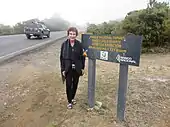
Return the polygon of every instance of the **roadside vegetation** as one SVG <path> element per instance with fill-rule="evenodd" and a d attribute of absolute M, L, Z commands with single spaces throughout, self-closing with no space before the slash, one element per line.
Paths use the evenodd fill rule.
<path fill-rule="evenodd" d="M 146 9 L 136 10 L 129 12 L 123 20 L 119 21 L 114 21 L 104 22 L 100 24 L 88 24 L 87 32 L 95 34 L 108 34 L 112 33 L 113 34 L 124 35 L 128 33 L 133 33 L 138 35 L 142 35 L 144 38 L 142 48 L 142 53 L 150 52 L 156 53 L 160 53 L 169 52 L 170 50 L 170 15 L 170 11 L 169 4 L 164 2 L 158 2 L 154 0 L 150 0 Z"/>

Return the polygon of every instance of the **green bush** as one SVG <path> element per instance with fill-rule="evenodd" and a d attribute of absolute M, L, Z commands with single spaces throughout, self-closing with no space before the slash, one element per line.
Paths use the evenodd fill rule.
<path fill-rule="evenodd" d="M 105 22 L 99 25 L 91 24 L 88 25 L 87 32 L 89 32 L 95 34 L 114 34 L 123 35 L 123 36 L 127 33 L 133 33 L 137 35 L 142 35 L 144 38 L 142 45 L 143 50 L 141 51 L 144 52 L 160 52 L 165 51 L 161 48 L 165 49 L 169 47 L 170 45 L 170 13 L 167 13 L 170 11 L 169 6 L 167 3 L 163 2 L 158 2 L 150 0 L 149 6 L 145 9 L 137 10 L 127 13 L 126 17 L 121 21 L 111 21 L 107 23 Z M 155 51 L 154 49 L 161 49 Z"/>

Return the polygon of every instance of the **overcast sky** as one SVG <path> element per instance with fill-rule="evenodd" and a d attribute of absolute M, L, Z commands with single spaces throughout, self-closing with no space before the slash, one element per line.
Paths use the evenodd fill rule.
<path fill-rule="evenodd" d="M 12 25 L 20 21 L 21 21 L 33 18 L 38 18 L 40 19 L 49 18 L 55 13 L 59 14 L 62 18 L 68 21 L 73 22 L 74 22 L 79 25 L 89 22 L 92 23 L 100 23 L 104 21 L 112 20 L 121 18 L 123 17 L 130 11 L 138 9 L 146 8 L 147 4 L 149 0 L 0 0 L 0 23 Z M 168 0 L 156 0 L 159 1 L 170 1 Z"/>

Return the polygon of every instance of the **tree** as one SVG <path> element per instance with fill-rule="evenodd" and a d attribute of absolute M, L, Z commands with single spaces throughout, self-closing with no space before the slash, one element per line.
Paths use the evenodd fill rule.
<path fill-rule="evenodd" d="M 108 22 L 104 22 L 98 25 L 92 24 L 89 25 L 87 29 L 88 33 L 89 32 L 100 34 L 117 34 L 124 35 L 127 33 L 133 33 L 137 35 L 142 35 L 144 38 L 143 43 L 142 43 L 144 48 L 146 48 L 150 49 L 154 47 L 168 47 L 170 44 L 170 15 L 169 10 L 170 12 L 169 4 L 165 2 L 158 2 L 155 0 L 150 0 L 146 9 L 136 10 L 127 13 L 127 14 L 123 20 L 119 22 L 113 21 Z"/>

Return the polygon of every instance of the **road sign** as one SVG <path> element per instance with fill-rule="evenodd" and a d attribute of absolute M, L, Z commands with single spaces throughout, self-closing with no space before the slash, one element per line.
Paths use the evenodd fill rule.
<path fill-rule="evenodd" d="M 136 66 L 139 66 L 140 61 L 140 57 L 142 40 L 142 36 L 137 36 L 133 34 L 130 34 L 124 37 L 120 36 L 106 35 L 98 35 L 82 34 L 82 40 L 84 49 L 87 50 L 87 54 L 89 58 L 94 59 L 105 60 L 105 61 L 118 63 Z M 108 56 L 103 57 L 104 53 Z"/>

